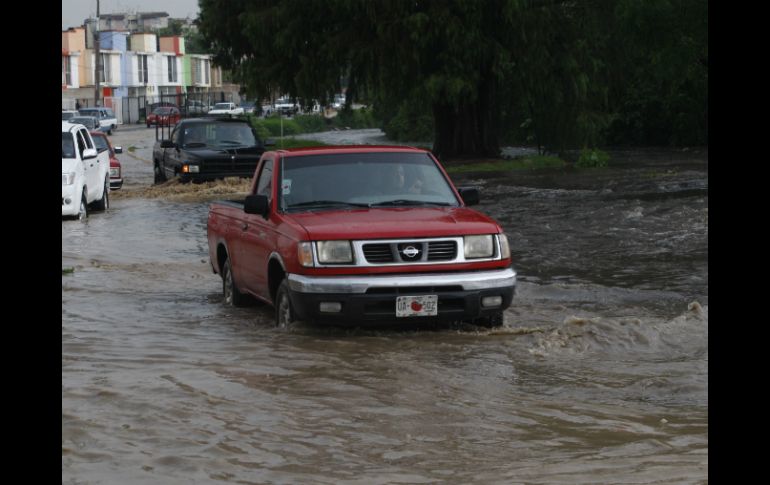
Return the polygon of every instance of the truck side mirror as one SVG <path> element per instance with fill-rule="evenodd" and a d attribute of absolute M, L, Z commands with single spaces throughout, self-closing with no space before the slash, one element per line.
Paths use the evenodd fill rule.
<path fill-rule="evenodd" d="M 244 204 L 244 211 L 249 214 L 257 214 L 262 216 L 267 219 L 269 211 L 269 201 L 267 195 L 250 195 L 246 197 Z"/>
<path fill-rule="evenodd" d="M 478 204 L 480 201 L 480 190 L 476 187 L 459 187 L 458 190 L 466 206 L 470 206 Z"/>
<path fill-rule="evenodd" d="M 84 160 L 87 159 L 96 158 L 98 154 L 96 149 L 94 148 L 87 148 L 83 150 L 82 157 Z"/>

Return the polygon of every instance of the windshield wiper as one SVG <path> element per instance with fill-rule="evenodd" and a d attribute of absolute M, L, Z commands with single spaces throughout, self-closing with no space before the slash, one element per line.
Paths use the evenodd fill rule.
<path fill-rule="evenodd" d="M 317 200 L 315 201 L 309 201 L 298 203 L 292 204 L 288 207 L 289 209 L 302 208 L 319 208 L 340 206 L 359 207 L 369 208 L 370 204 L 340 201 L 330 200 Z"/>
<path fill-rule="evenodd" d="M 207 144 L 203 142 L 191 142 L 185 144 L 184 147 L 187 148 L 203 147 L 207 146 Z"/>
<path fill-rule="evenodd" d="M 452 204 L 445 202 L 435 202 L 415 200 L 405 199 L 397 199 L 395 200 L 387 201 L 371 204 L 371 207 L 378 207 L 399 206 L 422 205 L 447 206 L 451 206 Z"/>

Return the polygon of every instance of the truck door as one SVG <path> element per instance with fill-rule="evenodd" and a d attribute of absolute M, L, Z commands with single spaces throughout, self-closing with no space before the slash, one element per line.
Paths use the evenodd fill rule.
<path fill-rule="evenodd" d="M 269 299 L 268 278 L 267 272 L 268 264 L 268 258 L 272 251 L 275 238 L 274 224 L 271 222 L 272 210 L 271 215 L 266 221 L 262 216 L 244 213 L 245 218 L 243 223 L 235 229 L 241 232 L 232 239 L 241 241 L 241 245 L 236 254 L 239 258 L 239 267 L 244 273 L 244 281 L 248 281 L 248 289 L 264 298 Z M 273 199 L 274 159 L 266 158 L 261 165 L 256 187 L 256 195 L 267 195 L 272 207 Z"/>
<path fill-rule="evenodd" d="M 99 176 L 101 172 L 100 161 L 99 156 L 88 159 L 83 159 L 83 153 L 86 148 L 95 148 L 91 139 L 86 130 L 80 128 L 76 135 L 80 157 L 83 163 L 84 169 L 85 181 L 87 188 L 87 201 L 89 203 L 95 200 L 101 191 L 103 181 Z"/>
<path fill-rule="evenodd" d="M 165 172 L 167 178 L 173 178 L 179 169 L 181 163 L 180 156 L 181 153 L 180 148 L 183 141 L 181 138 L 182 131 L 175 127 L 169 137 L 176 147 L 172 148 L 163 148 L 160 164 L 161 170 Z M 163 138 L 163 126 L 160 127 L 161 138 Z"/>

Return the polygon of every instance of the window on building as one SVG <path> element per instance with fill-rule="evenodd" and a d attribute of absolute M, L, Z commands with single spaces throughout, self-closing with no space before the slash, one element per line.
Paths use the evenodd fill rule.
<path fill-rule="evenodd" d="M 62 59 L 62 84 L 68 86 L 72 84 L 71 79 L 71 61 L 69 56 L 63 56 Z"/>
<path fill-rule="evenodd" d="M 148 83 L 148 74 L 147 59 L 147 55 L 137 55 L 138 64 L 138 68 L 137 70 L 139 83 L 144 83 L 144 84 Z"/>
<path fill-rule="evenodd" d="M 204 78 L 204 84 L 210 84 L 210 76 L 209 78 L 210 69 L 209 60 L 205 60 L 203 61 L 204 67 L 203 66 Z"/>
<path fill-rule="evenodd" d="M 193 73 L 194 77 L 193 82 L 196 83 L 202 83 L 203 78 L 202 73 L 202 64 L 203 64 L 201 59 L 194 59 L 194 66 Z"/>
<path fill-rule="evenodd" d="M 168 82 L 172 83 L 176 83 L 178 81 L 177 74 L 177 68 L 176 57 L 167 57 L 168 67 Z"/>
<path fill-rule="evenodd" d="M 99 72 L 99 82 L 110 83 L 112 82 L 111 69 L 111 63 L 112 55 L 108 54 L 101 53 L 101 69 Z"/>

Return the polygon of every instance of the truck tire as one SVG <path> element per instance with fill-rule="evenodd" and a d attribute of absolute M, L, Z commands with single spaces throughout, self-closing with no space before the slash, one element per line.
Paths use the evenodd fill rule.
<path fill-rule="evenodd" d="M 244 306 L 246 302 L 245 299 L 245 295 L 239 291 L 234 281 L 232 274 L 232 269 L 229 258 L 226 259 L 222 270 L 223 288 L 224 301 L 226 305 L 237 307 Z"/>
<path fill-rule="evenodd" d="M 294 312 L 289 295 L 289 289 L 288 280 L 284 279 L 279 286 L 276 294 L 275 305 L 276 326 L 280 328 L 288 328 L 297 321 Z"/>
<path fill-rule="evenodd" d="M 81 221 L 85 221 L 88 217 L 88 209 L 87 198 L 85 188 L 81 196 L 80 206 L 79 211 L 77 215 L 77 219 Z"/>
<path fill-rule="evenodd" d="M 93 208 L 98 211 L 104 211 L 109 208 L 109 178 L 105 178 L 102 196 L 101 198 L 93 203 Z"/>
<path fill-rule="evenodd" d="M 154 183 L 157 184 L 165 182 L 167 180 L 164 172 L 161 168 L 160 166 L 160 162 L 156 161 L 154 164 Z"/>

